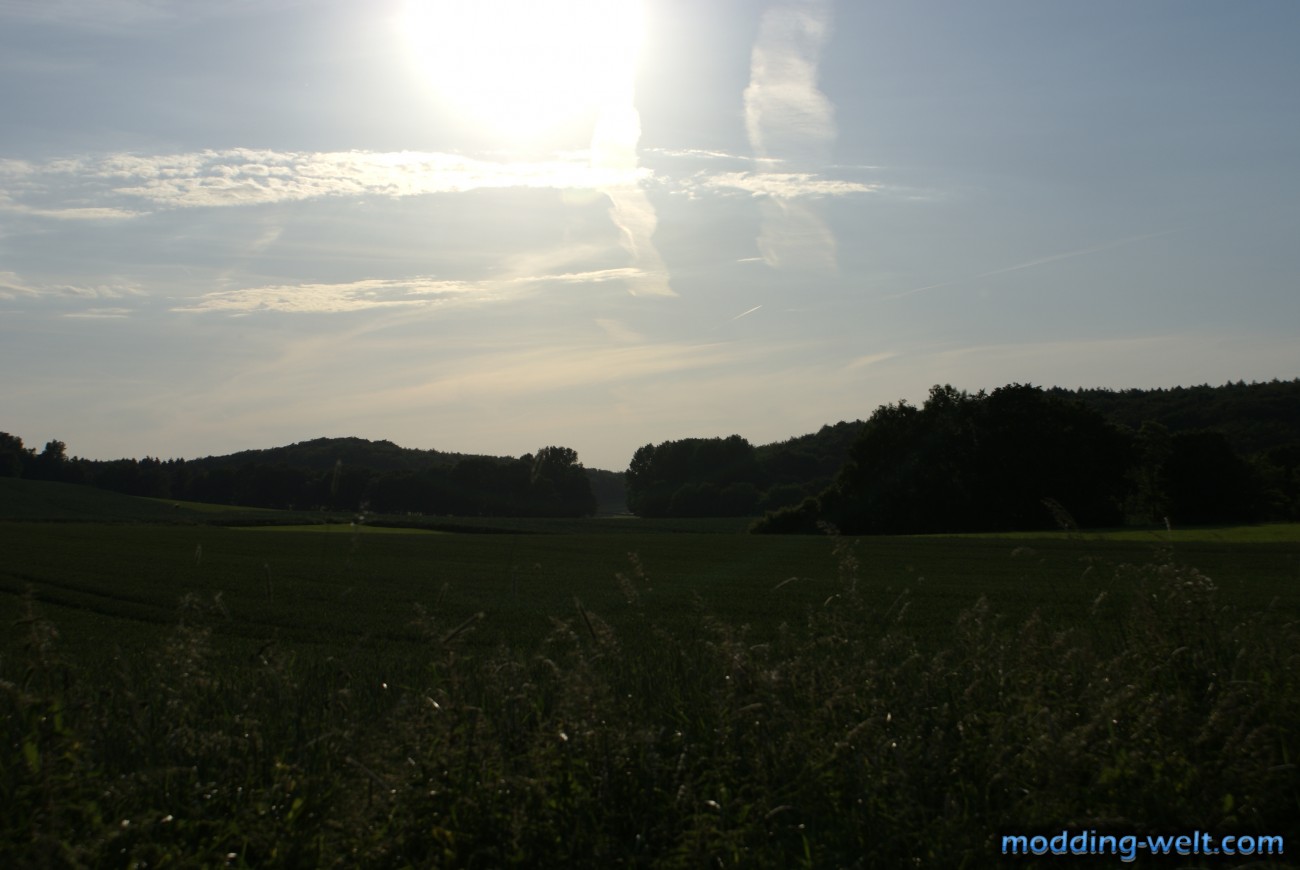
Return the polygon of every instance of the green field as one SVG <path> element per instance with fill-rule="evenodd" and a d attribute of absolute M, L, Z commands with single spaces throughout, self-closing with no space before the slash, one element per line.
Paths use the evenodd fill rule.
<path fill-rule="evenodd" d="M 1296 833 L 1300 784 L 1300 545 L 1291 526 L 1099 535 L 857 539 L 734 535 L 744 522 L 560 521 L 315 517 L 164 504 L 101 493 L 23 483 L 0 488 L 0 616 L 10 628 L 0 649 L 0 697 L 6 729 L 0 763 L 0 802 L 1 850 L 36 866 L 728 866 L 1000 866 L 992 839 L 999 830 L 1092 825 L 1144 832 Z"/>
<path fill-rule="evenodd" d="M 127 618 L 135 631 L 173 627 L 182 597 L 210 598 L 219 593 L 229 618 L 213 627 L 220 635 L 326 646 L 369 637 L 414 644 L 419 633 L 406 623 L 418 603 L 444 622 L 456 623 L 478 612 L 486 614 L 474 631 L 474 643 L 530 644 L 550 629 L 550 620 L 574 615 L 573 599 L 611 619 L 627 608 L 615 574 L 629 572 L 629 554 L 636 554 L 645 573 L 644 608 L 663 618 L 696 605 L 767 634 L 836 593 L 840 570 L 830 538 L 650 533 L 436 535 L 400 529 L 334 526 L 255 527 L 0 523 L 0 544 L 9 555 L 0 573 L 5 618 L 13 619 L 23 590 L 30 586 L 56 623 L 78 626 L 65 642 L 76 647 L 121 634 L 115 620 Z M 902 594 L 910 603 L 905 626 L 922 638 L 943 634 L 960 612 L 984 597 L 995 610 L 1017 620 L 1037 609 L 1066 618 L 1087 610 L 1098 594 L 1124 592 L 1115 567 L 1166 558 L 1168 551 L 1143 542 L 1041 538 L 1033 540 L 880 538 L 852 541 L 861 590 L 877 606 L 888 606 Z M 1210 575 L 1226 602 L 1300 616 L 1300 543 L 1245 544 L 1198 541 L 1175 544 L 1174 557 Z"/>

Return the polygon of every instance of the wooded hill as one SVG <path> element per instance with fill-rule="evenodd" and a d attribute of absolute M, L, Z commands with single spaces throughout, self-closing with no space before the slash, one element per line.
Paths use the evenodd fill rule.
<path fill-rule="evenodd" d="M 1300 381 L 1155 390 L 1047 390 L 1019 384 L 973 395 L 938 386 L 920 410 L 905 402 L 880 407 L 867 422 L 840 423 L 813 435 L 755 449 L 744 438 L 690 439 L 645 445 L 634 454 L 627 476 L 629 508 L 641 516 L 698 516 L 757 513 L 780 515 L 761 524 L 764 530 L 813 530 L 823 521 L 852 530 L 894 533 L 1042 527 L 1060 519 L 1042 504 L 1050 498 L 1089 525 L 1161 522 L 1168 516 L 1185 523 L 1295 518 L 1300 512 Z M 990 504 L 1009 498 L 1008 481 L 1021 487 L 1018 506 L 989 511 Z M 1080 486 L 1066 485 L 1063 476 L 1079 477 Z M 869 502 L 871 519 L 856 512 Z"/>
<path fill-rule="evenodd" d="M 188 460 L 151 458 L 96 461 L 68 457 L 63 442 L 51 440 L 40 453 L 24 447 L 21 439 L 0 432 L 0 475 L 85 484 L 133 495 L 260 507 L 486 516 L 573 516 L 630 511 L 648 517 L 756 516 L 797 509 L 807 521 L 809 500 L 827 505 L 849 488 L 872 494 L 895 519 L 869 522 L 864 529 L 936 529 L 934 519 L 902 521 L 904 500 L 893 480 L 907 478 L 934 503 L 953 503 L 953 483 L 975 487 L 976 477 L 953 475 L 953 459 L 976 449 L 943 428 L 954 423 L 927 403 L 905 438 L 881 455 L 879 446 L 887 417 L 907 416 L 907 402 L 882 407 L 867 421 L 839 422 L 788 440 L 755 446 L 742 437 L 669 440 L 637 449 L 626 473 L 582 467 L 574 450 L 553 446 L 516 458 L 403 448 L 387 440 L 320 438 L 279 447 Z M 1297 517 L 1300 509 L 1300 380 L 1149 390 L 1024 388 L 1035 392 L 1057 421 L 1013 418 L 1037 432 L 1040 444 L 1059 442 L 1060 403 L 1087 410 L 1068 425 L 1095 433 L 1087 444 L 1067 442 L 1075 456 L 1112 448 L 1116 435 L 1127 446 L 1112 453 L 1116 465 L 1098 476 L 1113 483 L 1104 512 L 1082 511 L 1088 521 L 1126 522 L 1161 521 L 1169 510 L 1181 522 Z M 985 432 L 995 421 L 972 411 L 992 397 L 941 389 L 949 405 L 971 411 L 960 423 L 988 451 L 990 438 L 1016 444 L 1011 416 Z M 1052 523 L 1041 497 L 1053 498 L 1070 509 L 1052 478 L 1054 462 L 1069 464 L 1069 452 L 1037 465 L 1030 450 L 1017 473 L 1048 487 L 1015 522 Z M 979 508 L 969 517 L 951 515 L 937 525 L 948 531 L 987 524 Z M 1210 467 L 1221 479 L 1225 469 L 1238 483 L 1202 485 Z M 848 485 L 846 462 L 852 458 L 858 476 Z M 877 477 L 863 479 L 861 468 L 876 467 Z M 978 485 L 999 489 L 998 480 L 980 480 Z M 785 514 L 777 526 L 793 523 Z"/>
<path fill-rule="evenodd" d="M 373 442 L 358 438 L 320 439 L 274 448 L 192 460 L 147 458 L 98 461 L 67 457 L 64 442 L 50 441 L 41 453 L 24 449 L 20 439 L 0 432 L 0 475 L 90 485 L 131 495 L 261 508 L 435 514 L 470 516 L 573 517 L 594 515 L 600 507 L 595 492 L 618 501 L 611 508 L 621 510 L 621 490 L 611 497 L 609 479 L 614 473 L 585 470 L 572 449 L 552 445 L 518 458 L 467 455 L 401 448 L 387 441 Z"/>
<path fill-rule="evenodd" d="M 901 534 L 1023 530 L 1059 526 L 1071 528 L 1160 523 L 1183 525 L 1250 522 L 1300 518 L 1300 442 L 1295 425 L 1285 423 L 1300 407 L 1286 408 L 1274 398 L 1300 385 L 1262 385 L 1254 394 L 1237 385 L 1201 394 L 1209 398 L 1239 397 L 1242 416 L 1230 418 L 1241 438 L 1252 435 L 1262 450 L 1243 457 L 1221 430 L 1202 428 L 1175 429 L 1148 418 L 1136 429 L 1107 418 L 1094 406 L 1065 393 L 1016 384 L 976 395 L 937 385 L 921 408 L 905 402 L 881 406 L 865 424 L 834 484 L 799 505 L 769 514 L 755 526 L 755 531 L 812 533 L 831 525 L 848 534 Z M 1145 409 L 1165 410 L 1164 419 L 1177 423 L 1184 396 L 1176 393 L 1174 402 L 1151 401 Z M 1200 424 L 1216 420 L 1208 412 L 1191 417 Z M 1233 401 L 1215 403 L 1222 413 L 1232 410 Z M 1262 393 L 1269 401 L 1245 405 Z"/>
<path fill-rule="evenodd" d="M 1143 390 L 1076 389 L 1070 390 L 1053 387 L 1047 391 L 1054 396 L 1075 399 L 1096 410 L 1111 421 L 1135 430 L 1147 421 L 1161 424 L 1174 433 L 1206 429 L 1221 432 L 1239 454 L 1248 456 L 1295 444 L 1300 438 L 1300 383 L 1299 379 L 1248 384 L 1240 381 L 1213 388 L 1207 385 Z"/>

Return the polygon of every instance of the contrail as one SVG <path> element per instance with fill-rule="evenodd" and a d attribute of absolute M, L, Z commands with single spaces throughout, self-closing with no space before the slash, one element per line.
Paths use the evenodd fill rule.
<path fill-rule="evenodd" d="M 762 304 L 753 307 L 727 320 L 715 323 L 715 325 L 709 328 L 708 332 L 715 332 L 728 324 L 734 322 L 750 315 L 762 308 Z"/>
<path fill-rule="evenodd" d="M 1129 237 L 1082 249 L 1045 256 L 1013 265 L 973 275 L 911 289 L 899 293 L 878 297 L 879 301 L 895 300 L 923 292 L 1002 274 L 1030 268 L 1061 260 L 1082 256 L 1129 245 L 1153 238 L 1169 235 L 1179 231 L 1177 228 L 1158 232 Z"/>

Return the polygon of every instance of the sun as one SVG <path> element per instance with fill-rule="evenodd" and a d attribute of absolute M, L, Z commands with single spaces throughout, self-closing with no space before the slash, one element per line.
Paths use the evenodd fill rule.
<path fill-rule="evenodd" d="M 604 108 L 629 104 L 643 29 L 642 0 L 407 0 L 400 24 L 412 64 L 442 103 L 480 132 L 521 145 L 555 134 L 584 127 L 589 135 L 593 120 Z"/>

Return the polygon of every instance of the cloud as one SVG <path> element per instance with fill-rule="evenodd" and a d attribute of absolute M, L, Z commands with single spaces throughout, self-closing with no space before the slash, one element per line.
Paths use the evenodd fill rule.
<path fill-rule="evenodd" d="M 653 277 L 633 266 L 598 270 L 529 276 L 520 276 L 508 279 L 505 283 L 512 284 L 562 283 L 595 284 L 621 280 L 633 283 L 648 280 Z"/>
<path fill-rule="evenodd" d="M 516 440 L 536 426 L 536 417 L 570 405 L 557 403 L 557 396 L 574 397 L 584 407 L 607 403 L 610 390 L 654 388 L 665 380 L 686 384 L 734 371 L 739 379 L 772 349 L 729 343 L 712 344 L 613 342 L 605 335 L 587 341 L 521 345 L 521 341 L 479 340 L 469 337 L 438 354 L 407 352 L 400 355 L 407 363 L 377 378 L 368 360 L 377 354 L 390 357 L 399 352 L 385 333 L 366 335 L 354 331 L 279 341 L 265 358 L 247 367 L 240 367 L 199 390 L 179 386 L 165 408 L 169 421 L 188 430 L 221 430 L 243 439 L 268 430 L 320 432 L 339 428 L 340 421 L 379 421 L 390 434 L 414 422 L 427 433 L 429 419 L 438 419 L 445 440 L 453 430 L 458 438 L 447 450 L 478 440 L 466 433 L 491 431 L 493 438 Z M 690 390 L 678 390 L 679 401 Z"/>
<path fill-rule="evenodd" d="M 429 407 L 470 397 L 476 399 L 528 396 L 539 397 L 564 391 L 613 384 L 627 384 L 668 375 L 720 370 L 753 358 L 756 350 L 726 343 L 708 344 L 665 343 L 609 345 L 603 343 L 478 354 L 441 366 L 442 372 L 417 384 L 374 390 L 370 396 L 374 408 Z"/>
<path fill-rule="evenodd" d="M 763 219 L 756 245 L 767 266 L 779 269 L 833 273 L 836 269 L 837 242 L 833 232 L 813 210 L 801 202 L 781 197 L 773 197 L 763 201 L 761 208 Z"/>
<path fill-rule="evenodd" d="M 63 220 L 117 220 L 137 217 L 141 212 L 123 208 L 102 206 L 67 206 L 50 208 L 26 204 L 17 200 L 10 190 L 0 190 L 0 211 L 32 216 Z M 0 161 L 0 179 L 21 179 L 31 174 L 32 168 L 20 161 Z M 24 186 L 30 191 L 33 185 L 28 184 Z M 13 189 L 17 189 L 18 185 L 13 185 Z"/>
<path fill-rule="evenodd" d="M 422 276 L 400 279 L 365 279 L 353 282 L 284 284 L 208 292 L 190 303 L 173 307 L 171 311 L 185 313 L 205 313 L 220 312 L 242 315 L 258 312 L 301 313 L 345 313 L 380 308 L 441 306 L 454 303 L 481 304 L 504 301 L 546 284 L 599 284 L 624 281 L 630 289 L 654 279 L 636 268 L 624 267 L 589 271 L 552 274 L 518 275 L 503 278 L 474 281 L 445 280 Z"/>
<path fill-rule="evenodd" d="M 819 54 L 831 30 L 829 8 L 822 2 L 803 0 L 781 4 L 765 12 L 751 56 L 751 79 L 744 93 L 746 128 L 755 156 L 788 159 L 818 156 L 835 137 L 834 107 L 817 86 Z"/>
<path fill-rule="evenodd" d="M 610 177 L 610 181 L 597 188 L 611 199 L 609 217 L 620 232 L 620 243 L 642 276 L 627 288 L 632 295 L 670 297 L 675 296 L 666 264 L 653 239 L 658 223 L 656 211 L 640 183 L 644 176 L 639 168 L 637 149 L 641 135 L 640 117 L 633 100 L 635 66 L 629 63 L 623 71 L 626 80 L 610 84 L 610 100 L 601 110 L 593 130 L 590 162 L 593 171 Z"/>
<path fill-rule="evenodd" d="M 10 271 L 0 272 L 0 299 L 12 299 L 38 296 L 39 292 L 22 281 L 16 273 Z"/>
<path fill-rule="evenodd" d="M 751 159 L 749 156 L 716 150 L 689 148 L 668 148 L 659 147 L 647 149 L 648 154 L 658 156 L 663 156 L 676 159 L 694 159 L 710 161 L 717 160 L 723 160 L 741 162 L 747 162 Z"/>
<path fill-rule="evenodd" d="M 635 295 L 672 297 L 677 295 L 671 286 L 667 266 L 653 241 L 653 236 L 658 222 L 657 215 L 644 190 L 630 187 L 605 188 L 611 200 L 610 217 L 621 232 L 622 247 L 632 256 L 639 278 L 628 285 L 629 292 Z"/>
<path fill-rule="evenodd" d="M 116 154 L 62 158 L 39 162 L 0 158 L 0 211 L 59 220 L 124 220 L 159 210 L 269 205 L 331 197 L 402 197 L 493 189 L 550 189 L 566 191 L 599 191 L 611 200 L 611 218 L 624 235 L 623 246 L 647 275 L 665 272 L 652 239 L 658 220 L 643 186 L 650 181 L 692 193 L 703 190 L 785 198 L 834 197 L 879 192 L 881 185 L 826 177 L 812 172 L 729 171 L 718 173 L 703 172 L 676 180 L 639 165 L 636 147 L 641 132 L 634 110 L 612 111 L 595 128 L 591 150 L 538 161 L 497 161 L 439 152 L 288 152 L 239 148 L 163 155 Z M 682 157 L 706 152 L 658 152 L 659 156 Z M 738 159 L 716 152 L 718 159 Z"/>
<path fill-rule="evenodd" d="M 217 207 L 271 204 L 337 196 L 375 196 L 398 197 L 488 189 L 597 189 L 635 186 L 652 174 L 648 169 L 612 164 L 597 166 L 572 156 L 539 161 L 493 161 L 440 152 L 287 152 L 238 148 L 164 155 L 112 154 L 103 156 L 66 158 L 37 163 L 18 160 L 0 160 L 0 183 L 9 195 L 0 204 L 12 210 L 66 217 L 127 217 L 139 213 L 123 203 L 144 203 L 155 208 Z M 55 200 L 52 207 L 41 200 Z"/>
<path fill-rule="evenodd" d="M 427 278 L 413 278 L 402 280 L 369 279 L 350 283 L 275 285 L 207 293 L 192 304 L 173 308 L 177 312 L 209 312 L 248 313 L 260 311 L 272 311 L 296 313 L 335 313 L 385 307 L 434 304 L 479 289 L 475 285 L 456 281 L 444 281 Z"/>
<path fill-rule="evenodd" d="M 873 365 L 893 358 L 899 355 L 897 352 L 888 351 L 890 352 L 881 352 L 857 357 L 846 364 L 845 368 L 850 369 L 857 369 Z"/>
<path fill-rule="evenodd" d="M 790 199 L 804 197 L 842 196 L 877 192 L 882 188 L 878 185 L 844 180 L 821 178 L 814 174 L 805 172 L 799 173 L 749 172 L 739 171 L 705 177 L 700 184 L 707 188 L 742 191 L 755 196 L 769 196 Z"/>
<path fill-rule="evenodd" d="M 121 299 L 145 295 L 138 285 L 125 281 L 87 285 L 63 284 L 33 284 L 12 271 L 0 272 L 0 299 L 14 299 L 25 298 L 29 299 L 46 298 L 91 300 L 102 299 Z"/>
<path fill-rule="evenodd" d="M 89 319 L 121 319 L 130 315 L 131 310 L 124 308 L 93 308 L 75 312 L 66 313 L 62 316 L 70 318 Z"/>
<path fill-rule="evenodd" d="M 830 32 L 830 8 L 821 0 L 792 0 L 765 11 L 752 53 L 750 82 L 744 93 L 746 130 L 759 172 L 725 174 L 714 178 L 711 186 L 736 188 L 770 198 L 763 206 L 763 220 L 757 244 L 766 263 L 774 268 L 834 271 L 836 242 L 828 226 L 809 208 L 790 201 L 793 197 L 868 192 L 870 187 L 849 182 L 826 182 L 802 172 L 768 172 L 771 165 L 788 166 L 824 161 L 836 134 L 833 105 L 817 85 L 820 52 Z"/>

